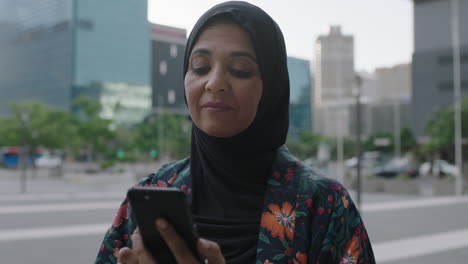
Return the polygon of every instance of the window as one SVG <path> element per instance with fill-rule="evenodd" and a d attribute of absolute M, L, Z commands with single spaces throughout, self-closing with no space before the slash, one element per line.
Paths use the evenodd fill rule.
<path fill-rule="evenodd" d="M 453 86 L 453 81 L 443 81 L 445 82 L 440 82 L 438 85 L 438 89 L 442 91 L 448 91 L 453 92 L 454 87 Z M 461 89 L 464 90 L 468 90 L 468 81 L 461 80 Z"/>
<path fill-rule="evenodd" d="M 438 64 L 441 65 L 452 65 L 453 63 L 453 56 L 451 55 L 445 55 L 443 56 L 439 56 L 437 60 Z M 460 63 L 463 64 L 468 64 L 468 53 L 463 53 L 465 54 L 461 54 L 460 59 Z"/>
<path fill-rule="evenodd" d="M 170 47 L 170 55 L 172 58 L 176 58 L 178 54 L 178 50 L 177 45 L 173 44 L 171 44 Z"/>
<path fill-rule="evenodd" d="M 167 71 L 167 65 L 166 61 L 160 61 L 159 67 L 159 71 L 161 75 L 166 75 Z"/>
<path fill-rule="evenodd" d="M 168 91 L 168 97 L 167 99 L 169 104 L 174 104 L 175 102 L 176 96 L 175 91 L 171 89 L 171 90 Z"/>

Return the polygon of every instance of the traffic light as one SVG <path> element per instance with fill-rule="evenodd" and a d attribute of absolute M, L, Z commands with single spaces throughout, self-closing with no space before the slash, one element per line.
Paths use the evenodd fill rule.
<path fill-rule="evenodd" d="M 150 156 L 154 158 L 157 158 L 158 154 L 157 150 L 154 150 L 154 149 L 150 151 Z"/>
<path fill-rule="evenodd" d="M 118 150 L 117 153 L 117 158 L 119 159 L 123 159 L 125 156 L 125 152 L 122 150 Z"/>

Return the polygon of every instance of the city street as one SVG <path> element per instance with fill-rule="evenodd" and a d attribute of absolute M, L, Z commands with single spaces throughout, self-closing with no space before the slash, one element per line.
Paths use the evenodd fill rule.
<path fill-rule="evenodd" d="M 98 251 L 103 234 L 109 226 L 120 203 L 124 196 L 126 188 L 130 187 L 133 181 L 132 177 L 121 177 L 111 182 L 94 177 L 94 181 L 83 179 L 79 180 L 70 178 L 60 179 L 38 178 L 29 181 L 30 192 L 26 194 L 17 194 L 18 182 L 12 177 L 3 178 L 0 173 L 0 253 L 3 263 L 35 263 L 39 264 L 62 263 L 74 264 L 83 263 L 92 263 Z M 405 263 L 418 264 L 432 264 L 439 263 L 454 264 L 465 263 L 468 258 L 468 197 L 450 197 L 402 196 L 387 194 L 370 194 L 364 193 L 362 213 L 371 239 L 378 263 L 401 264 Z"/>

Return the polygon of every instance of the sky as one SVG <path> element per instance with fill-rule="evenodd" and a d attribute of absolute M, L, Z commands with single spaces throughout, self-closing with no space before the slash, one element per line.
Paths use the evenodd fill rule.
<path fill-rule="evenodd" d="M 341 25 L 343 34 L 354 36 L 355 52 L 355 67 L 357 71 L 366 71 L 370 72 L 379 67 L 390 67 L 397 64 L 410 62 L 413 50 L 413 0 L 407 0 L 258 0 L 247 1 L 258 6 L 268 13 L 279 25 L 283 32 L 285 38 L 288 55 L 314 61 L 314 44 L 317 36 L 328 34 L 330 25 Z M 188 34 L 200 16 L 207 10 L 216 4 L 225 1 L 209 0 L 148 0 L 148 18 L 150 22 L 187 29 Z"/>

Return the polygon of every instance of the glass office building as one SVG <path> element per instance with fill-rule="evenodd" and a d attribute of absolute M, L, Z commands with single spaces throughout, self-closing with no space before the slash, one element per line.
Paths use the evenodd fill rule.
<path fill-rule="evenodd" d="M 88 96 L 101 102 L 104 108 L 102 114 L 119 122 L 136 122 L 150 111 L 151 105 L 150 67 L 151 67 L 150 28 L 147 18 L 147 0 L 128 1 L 124 0 L 0 0 L 0 64 L 0 114 L 5 115 L 9 113 L 7 105 L 11 102 L 26 100 L 37 100 L 61 109 L 71 109 L 73 98 L 80 96 Z M 115 114 L 116 104 L 119 112 Z"/>
<path fill-rule="evenodd" d="M 289 135 L 293 137 L 299 137 L 301 131 L 305 131 L 312 132 L 312 108 L 313 110 L 312 99 L 313 85 L 310 66 L 310 61 L 291 57 L 287 58 L 290 81 L 290 92 Z"/>

